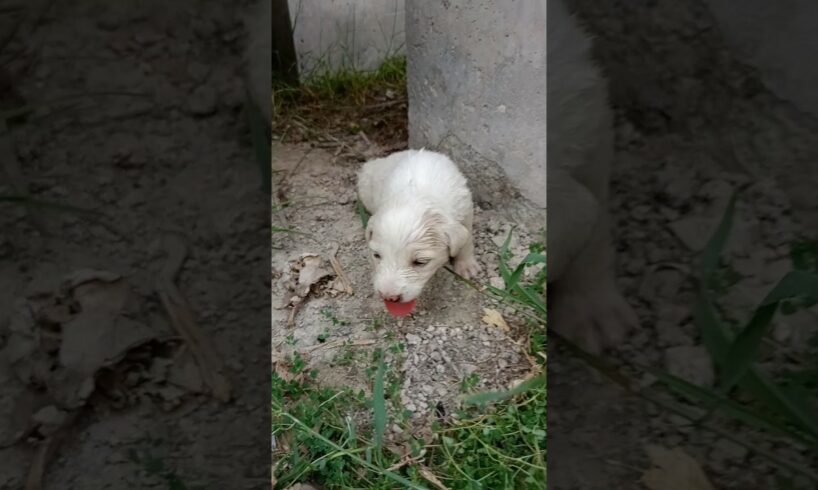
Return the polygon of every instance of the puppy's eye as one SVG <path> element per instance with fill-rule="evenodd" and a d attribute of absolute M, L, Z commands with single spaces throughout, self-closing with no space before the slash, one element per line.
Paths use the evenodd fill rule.
<path fill-rule="evenodd" d="M 380 259 L 381 257 L 382 256 L 378 253 L 373 253 L 373 257 L 376 259 Z"/>
<path fill-rule="evenodd" d="M 415 259 L 414 261 L 413 259 L 412 265 L 415 266 L 419 267 L 428 264 L 429 260 L 425 259 Z"/>

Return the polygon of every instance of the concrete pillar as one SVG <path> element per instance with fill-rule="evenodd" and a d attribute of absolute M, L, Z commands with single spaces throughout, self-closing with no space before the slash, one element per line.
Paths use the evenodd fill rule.
<path fill-rule="evenodd" d="M 519 207 L 525 203 L 525 216 L 517 217 L 532 225 L 545 226 L 546 187 L 546 8 L 543 0 L 496 1 L 492 0 L 411 0 L 406 2 L 406 43 L 408 80 L 410 148 L 426 147 L 448 153 L 461 167 L 469 179 L 476 202 L 486 205 Z"/>

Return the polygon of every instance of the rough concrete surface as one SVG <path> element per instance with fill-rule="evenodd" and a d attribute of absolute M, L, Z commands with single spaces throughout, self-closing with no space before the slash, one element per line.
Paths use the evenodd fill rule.
<path fill-rule="evenodd" d="M 404 53 L 404 0 L 377 1 L 373 0 L 288 0 L 300 73 L 302 77 L 315 73 L 342 69 L 375 70 L 386 58 Z"/>
<path fill-rule="evenodd" d="M 428 147 L 451 154 L 463 168 L 471 183 L 476 201 L 510 209 L 509 218 L 523 218 L 533 230 L 545 226 L 544 211 L 546 204 L 545 140 L 546 126 L 546 43 L 544 2 L 507 2 L 501 9 L 496 2 L 480 0 L 456 0 L 452 1 L 417 1 L 406 4 L 410 148 Z M 529 206 L 529 212 L 518 211 Z"/>

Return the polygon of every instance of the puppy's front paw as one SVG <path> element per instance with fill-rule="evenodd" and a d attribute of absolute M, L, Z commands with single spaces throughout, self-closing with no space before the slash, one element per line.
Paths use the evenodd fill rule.
<path fill-rule="evenodd" d="M 481 267 L 473 255 L 459 256 L 454 259 L 454 269 L 456 273 L 466 279 L 470 279 L 476 276 L 481 271 Z"/>
<path fill-rule="evenodd" d="M 628 333 L 639 325 L 638 317 L 634 311 L 614 285 L 599 285 L 581 290 L 572 288 L 568 291 L 561 291 L 558 285 L 554 287 L 553 293 L 549 290 L 548 315 L 548 326 L 589 352 L 598 354 L 607 349 L 617 346 L 622 343 Z"/>

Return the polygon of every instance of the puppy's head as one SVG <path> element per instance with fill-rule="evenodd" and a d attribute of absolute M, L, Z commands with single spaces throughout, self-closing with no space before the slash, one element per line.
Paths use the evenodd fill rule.
<path fill-rule="evenodd" d="M 468 239 L 468 232 L 463 225 L 449 218 L 434 208 L 419 206 L 399 206 L 385 209 L 371 217 L 367 225 L 366 236 L 375 270 L 373 281 L 376 292 L 384 299 L 401 302 L 408 302 L 417 298 L 425 285 L 435 272 L 455 256 Z"/>

